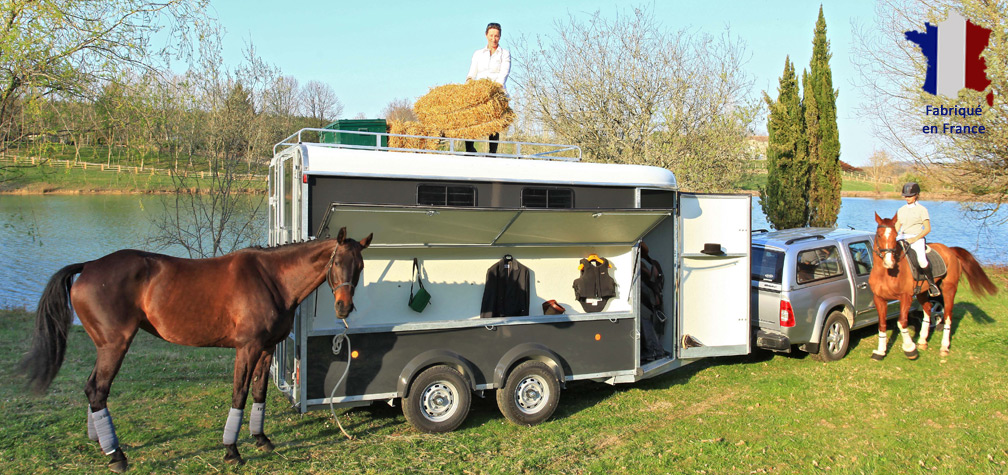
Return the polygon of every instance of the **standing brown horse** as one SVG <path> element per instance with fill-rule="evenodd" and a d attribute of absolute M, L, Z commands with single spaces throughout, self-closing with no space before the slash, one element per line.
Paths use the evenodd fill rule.
<path fill-rule="evenodd" d="M 214 258 L 193 260 L 133 250 L 122 250 L 93 261 L 69 265 L 58 271 L 49 281 L 39 303 L 32 347 L 22 362 L 35 393 L 45 392 L 63 363 L 68 328 L 72 318 L 70 303 L 97 349 L 97 362 L 84 388 L 90 404 L 87 416 L 88 434 L 111 458 L 109 468 L 119 473 L 127 468 L 127 460 L 120 446 L 106 405 L 111 385 L 139 328 L 165 340 L 187 346 L 236 348 L 232 403 L 224 431 L 225 461 L 243 464 L 236 442 L 250 386 L 254 403 L 249 419 L 250 430 L 259 448 L 270 452 L 274 446 L 262 431 L 270 363 L 276 345 L 291 332 L 295 308 L 326 280 L 334 293 L 336 315 L 344 319 L 352 309 L 352 297 L 364 263 L 360 252 L 371 243 L 372 234 L 359 242 L 348 238 L 344 227 L 334 240 L 319 240 L 267 249 L 251 248 Z"/>
<path fill-rule="evenodd" d="M 875 219 L 878 224 L 875 240 L 873 263 L 869 284 L 874 295 L 874 303 L 879 316 L 879 347 L 872 354 L 872 359 L 881 360 L 886 354 L 886 324 L 887 302 L 895 299 L 899 301 L 900 309 L 898 324 L 902 338 L 902 349 L 910 360 L 918 358 L 918 348 L 926 351 L 932 305 L 929 299 L 927 284 L 919 285 L 914 281 L 910 262 L 897 240 L 896 217 L 889 219 L 880 218 L 876 212 Z M 946 263 L 947 273 L 945 277 L 938 280 L 937 284 L 942 292 L 944 316 L 944 331 L 940 356 L 948 356 L 951 334 L 951 319 L 954 300 L 960 277 L 965 274 L 974 293 L 981 297 L 996 294 L 997 289 L 976 260 L 967 250 L 957 247 L 950 248 L 942 244 L 928 242 L 928 247 L 936 250 Z M 911 304 L 911 298 L 915 295 L 923 310 L 924 319 L 916 348 L 909 336 L 908 325 L 908 314 Z"/>

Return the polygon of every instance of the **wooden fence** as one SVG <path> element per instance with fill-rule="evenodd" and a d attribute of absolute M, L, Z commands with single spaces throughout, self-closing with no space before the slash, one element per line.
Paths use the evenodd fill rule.
<path fill-rule="evenodd" d="M 158 175 L 165 176 L 172 176 L 174 170 L 150 167 L 130 166 L 124 166 L 117 164 L 92 163 L 88 162 L 35 157 L 26 157 L 4 154 L 0 154 L 0 163 L 6 163 L 15 165 L 46 166 L 53 168 L 78 169 L 114 173 L 128 173 L 136 175 L 142 174 L 152 176 Z M 174 174 L 180 175 L 184 177 L 204 178 L 210 175 L 208 171 L 200 171 L 176 170 Z M 235 179 L 260 180 L 265 181 L 267 175 L 255 174 L 234 174 Z"/>

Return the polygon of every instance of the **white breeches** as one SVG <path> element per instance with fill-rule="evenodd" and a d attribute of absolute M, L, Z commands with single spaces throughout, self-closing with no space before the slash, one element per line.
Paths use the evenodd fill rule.
<path fill-rule="evenodd" d="M 926 244 L 925 239 L 922 238 L 909 245 L 915 251 L 917 258 L 918 264 L 920 268 L 926 268 L 928 264 L 926 256 Z M 909 236 L 901 235 L 897 237 L 900 239 L 905 239 Z"/>

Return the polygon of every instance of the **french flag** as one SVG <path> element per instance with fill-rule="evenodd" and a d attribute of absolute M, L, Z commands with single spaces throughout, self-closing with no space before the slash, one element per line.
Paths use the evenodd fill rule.
<path fill-rule="evenodd" d="M 988 45 L 992 30 L 980 27 L 953 11 L 949 13 L 949 18 L 936 26 L 925 23 L 926 33 L 914 31 L 904 33 L 907 39 L 919 45 L 928 64 L 923 90 L 932 94 L 938 94 L 955 99 L 961 89 L 967 88 L 983 92 L 991 83 L 986 74 L 986 61 L 979 56 Z M 993 106 L 993 92 L 986 96 L 988 106 Z"/>

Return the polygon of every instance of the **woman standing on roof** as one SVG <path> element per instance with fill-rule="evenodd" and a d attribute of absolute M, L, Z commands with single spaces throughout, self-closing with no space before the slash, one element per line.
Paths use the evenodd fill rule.
<path fill-rule="evenodd" d="M 499 46 L 501 35 L 501 24 L 492 21 L 486 26 L 485 34 L 487 41 L 487 47 L 474 52 L 466 80 L 492 79 L 506 89 L 506 85 L 511 65 L 510 53 L 505 49 Z M 496 141 L 500 138 L 499 132 L 489 135 L 489 153 L 496 153 L 497 145 Z M 466 141 L 466 152 L 476 152 L 473 141 Z"/>
<path fill-rule="evenodd" d="M 933 297 L 940 295 L 940 291 L 935 283 L 931 268 L 928 264 L 926 256 L 926 242 L 924 238 L 931 230 L 928 210 L 918 202 L 920 190 L 919 184 L 911 182 L 904 185 L 901 193 L 908 203 L 897 210 L 897 218 L 896 227 L 899 233 L 897 238 L 906 240 L 916 255 L 918 265 L 929 284 L 929 295 Z"/>

